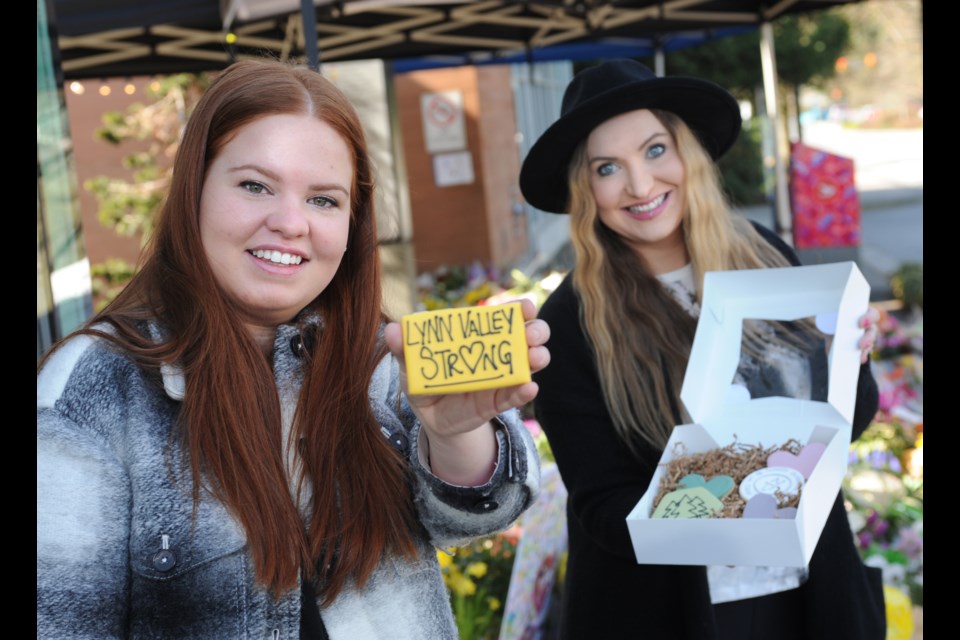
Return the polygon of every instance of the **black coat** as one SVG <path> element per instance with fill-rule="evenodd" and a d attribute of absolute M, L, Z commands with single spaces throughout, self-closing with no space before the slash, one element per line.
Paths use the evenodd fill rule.
<path fill-rule="evenodd" d="M 605 405 L 593 356 L 579 321 L 579 302 L 569 275 L 543 306 L 539 315 L 551 325 L 551 364 L 534 377 L 541 387 L 535 405 L 536 415 L 549 440 L 569 496 L 567 507 L 569 548 L 561 626 L 561 638 L 573 640 L 639 638 L 646 640 L 708 640 L 717 636 L 705 567 L 697 566 L 638 565 L 626 525 L 626 517 L 647 489 L 663 451 L 648 446 L 635 458 L 615 432 Z M 839 494 L 809 565 L 809 580 L 802 586 L 807 634 L 811 640 L 882 640 L 885 636 L 885 614 L 879 570 L 865 567 L 859 557 Z M 852 437 L 857 438 L 869 424 L 877 409 L 878 392 L 868 364 L 860 372 Z M 795 254 L 768 230 L 760 229 L 763 236 L 798 265 Z"/>

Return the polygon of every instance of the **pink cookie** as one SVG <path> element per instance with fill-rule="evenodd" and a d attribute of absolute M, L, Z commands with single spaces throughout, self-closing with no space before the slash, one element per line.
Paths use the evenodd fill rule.
<path fill-rule="evenodd" d="M 795 469 L 801 473 L 805 479 L 809 479 L 812 472 L 826 448 L 826 445 L 822 443 L 810 443 L 804 447 L 797 456 L 787 451 L 778 451 L 770 455 L 768 459 L 768 467 L 787 467 Z"/>
<path fill-rule="evenodd" d="M 797 509 L 792 507 L 779 508 L 777 499 L 772 495 L 764 493 L 759 493 L 748 501 L 744 508 L 743 514 L 742 518 L 791 519 L 796 519 Z"/>

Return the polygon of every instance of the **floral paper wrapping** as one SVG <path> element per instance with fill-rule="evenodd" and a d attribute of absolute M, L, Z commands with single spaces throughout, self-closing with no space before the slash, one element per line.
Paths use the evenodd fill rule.
<path fill-rule="evenodd" d="M 543 627 L 549 607 L 551 595 L 563 554 L 567 548 L 566 509 L 567 493 L 555 464 L 544 465 L 541 475 L 541 492 L 535 504 L 523 516 L 521 537 L 517 550 L 500 633 L 499 640 L 539 640 L 542 636 Z"/>
<path fill-rule="evenodd" d="M 798 143 L 791 143 L 790 179 L 794 242 L 797 249 L 810 249 L 844 247 L 858 247 L 861 241 L 860 204 L 854 181 L 854 160 Z"/>

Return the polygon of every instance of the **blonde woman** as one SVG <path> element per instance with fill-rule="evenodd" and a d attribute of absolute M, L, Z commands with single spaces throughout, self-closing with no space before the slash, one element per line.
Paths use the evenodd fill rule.
<path fill-rule="evenodd" d="M 568 491 L 569 560 L 562 607 L 561 638 L 577 640 L 584 638 L 706 639 L 884 638 L 884 608 L 879 573 L 865 568 L 859 559 L 839 494 L 809 568 L 637 565 L 624 519 L 647 489 L 673 426 L 688 422 L 679 396 L 698 316 L 704 272 L 798 265 L 794 252 L 773 233 L 730 213 L 720 186 L 715 162 L 735 141 L 742 125 L 737 102 L 726 90 L 701 78 L 657 77 L 641 63 L 615 59 L 577 74 L 565 93 L 560 118 L 538 140 L 523 163 L 520 185 L 527 200 L 539 209 L 569 214 L 576 261 L 573 271 L 543 306 L 540 315 L 551 327 L 551 365 L 535 376 L 541 387 L 535 405 Z M 751 327 L 737 376 L 755 398 L 765 394 L 819 399 L 825 384 L 820 336 L 800 325 L 758 323 Z M 877 408 L 877 387 L 866 364 L 860 371 L 854 437 L 866 427 Z M 865 363 L 876 332 L 868 316 L 860 346 Z"/>

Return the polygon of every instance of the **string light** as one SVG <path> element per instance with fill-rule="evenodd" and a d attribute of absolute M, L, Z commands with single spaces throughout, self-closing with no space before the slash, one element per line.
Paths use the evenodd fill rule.
<path fill-rule="evenodd" d="M 81 82 L 77 81 L 72 81 L 69 86 L 70 91 L 76 95 L 81 95 L 85 92 L 85 88 Z"/>
<path fill-rule="evenodd" d="M 110 86 L 104 81 L 99 88 L 98 92 L 101 96 L 105 97 L 110 95 L 112 90 Z"/>
<path fill-rule="evenodd" d="M 127 81 L 124 87 L 124 93 L 127 95 L 132 95 L 136 92 L 136 88 L 135 84 L 131 81 Z"/>

